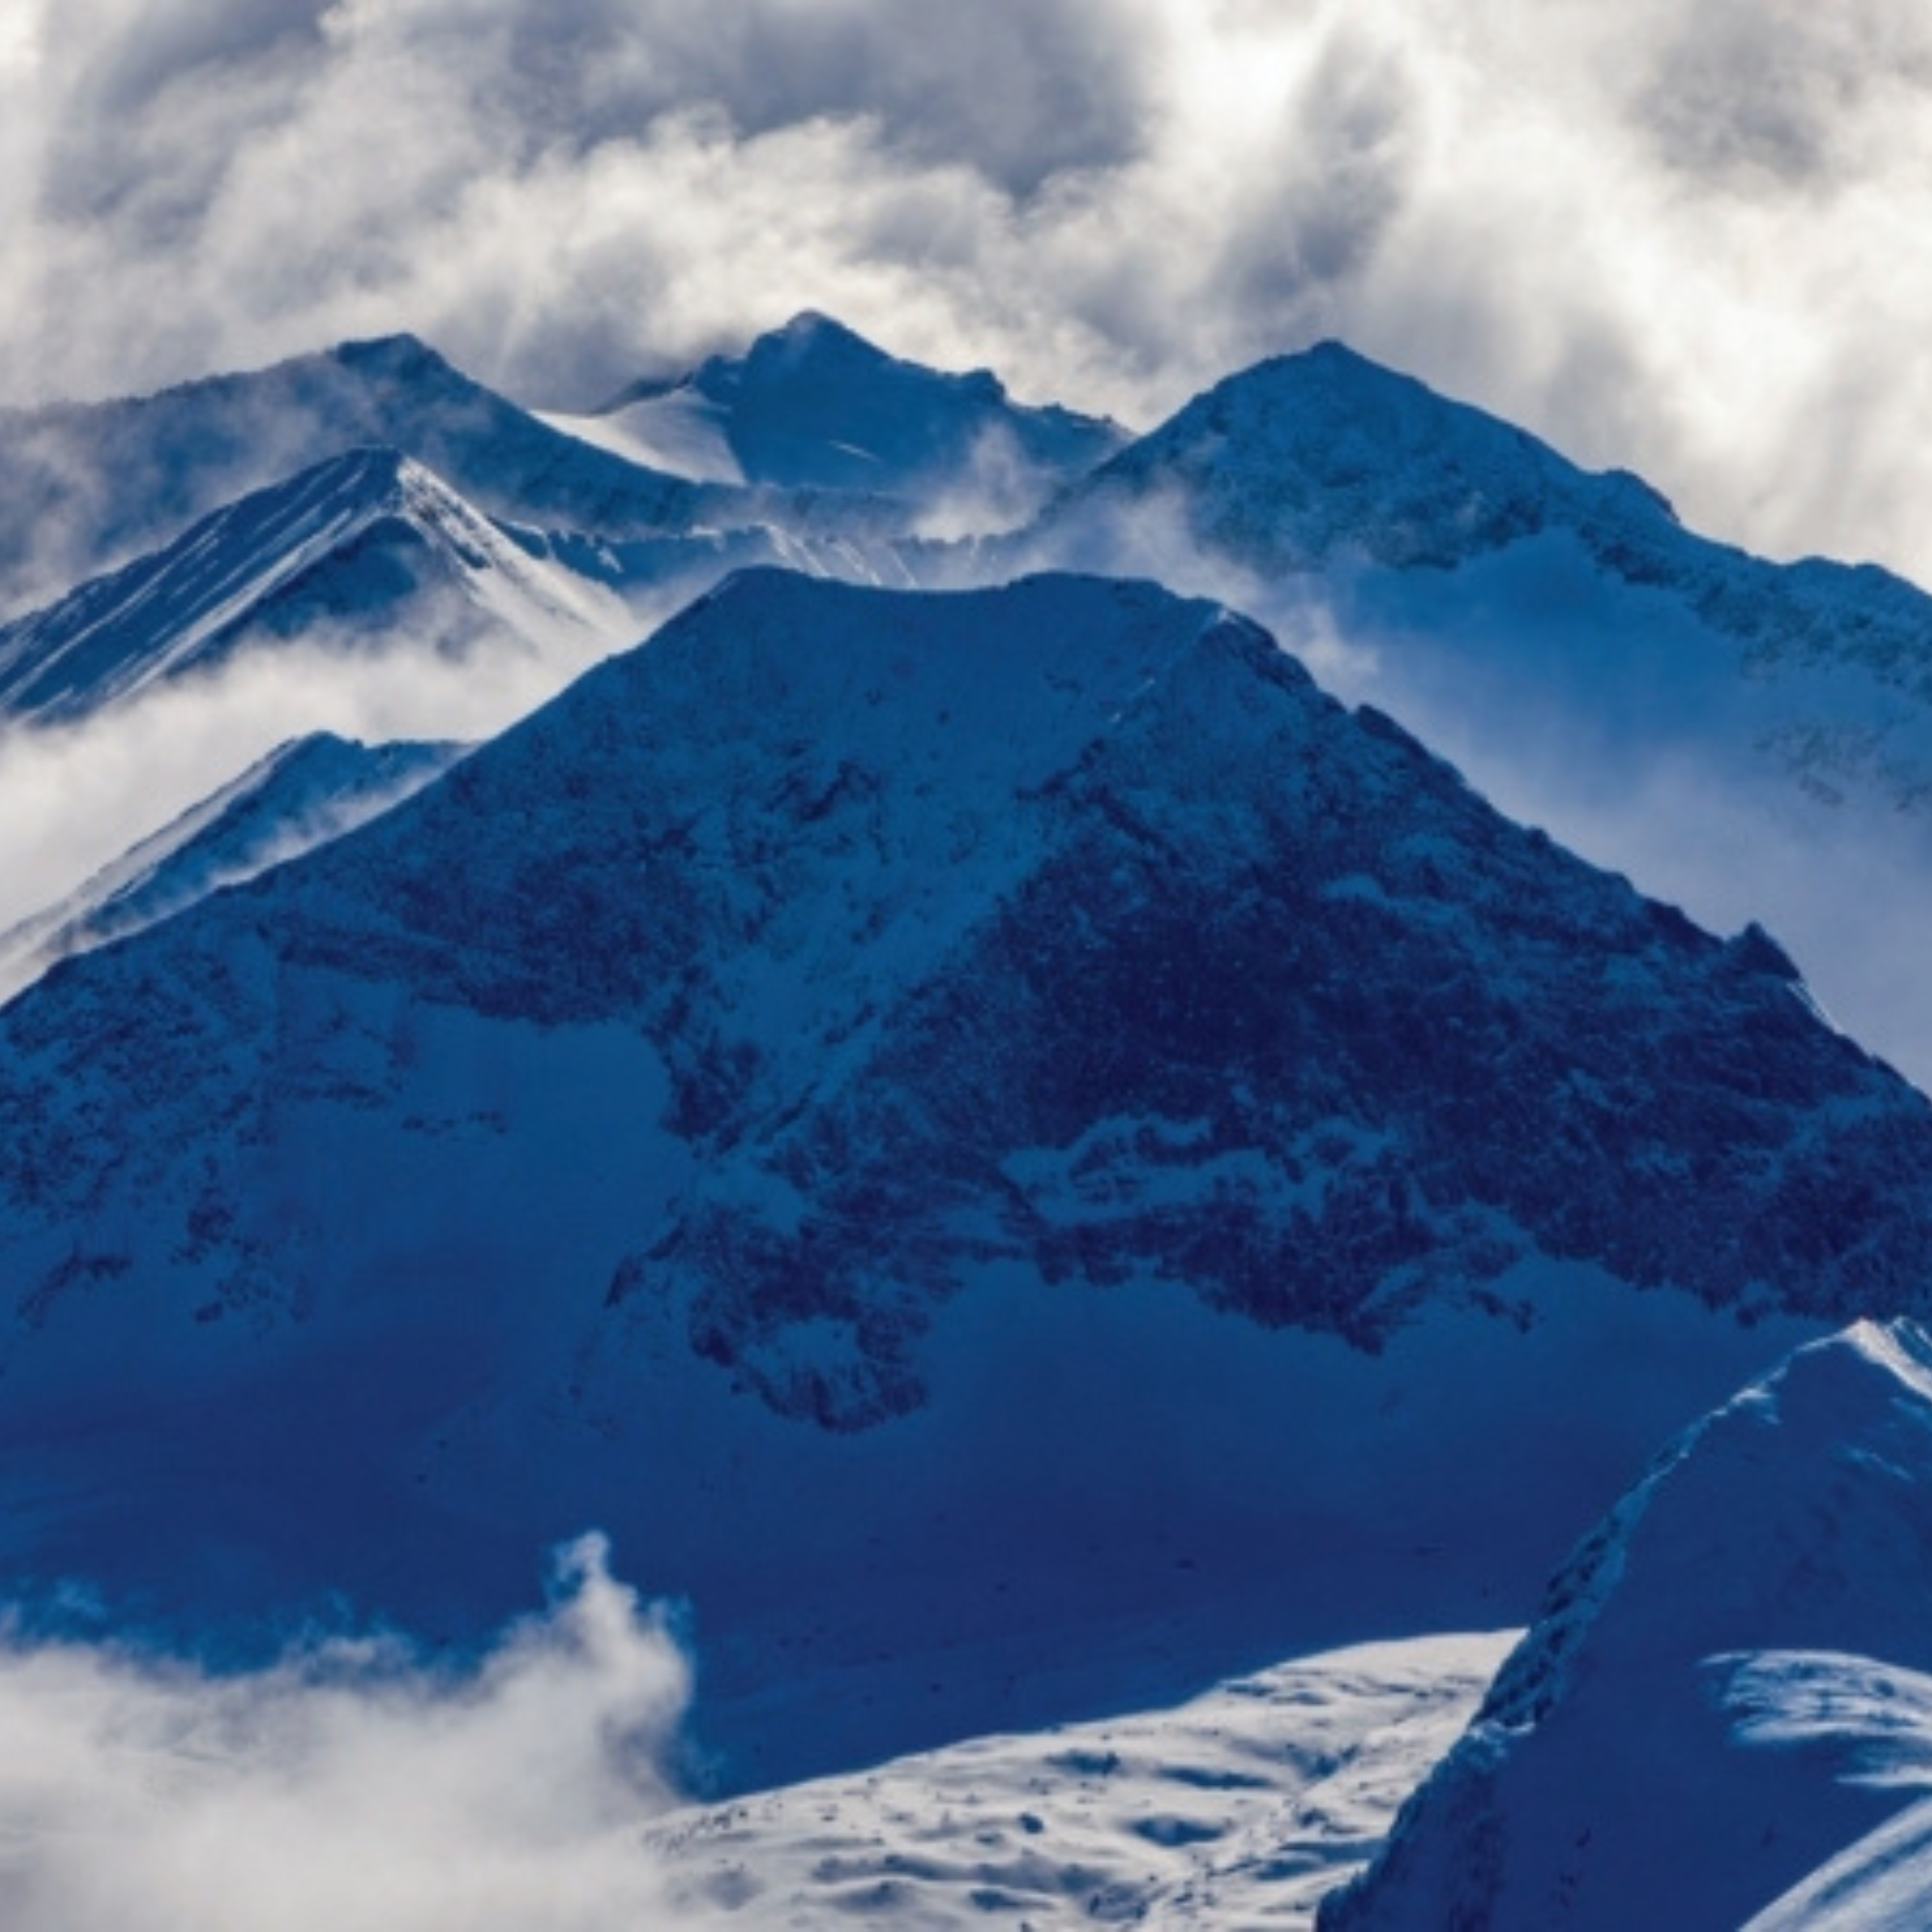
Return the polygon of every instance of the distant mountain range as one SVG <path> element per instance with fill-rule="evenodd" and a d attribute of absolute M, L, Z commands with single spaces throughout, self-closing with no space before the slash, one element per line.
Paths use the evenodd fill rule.
<path fill-rule="evenodd" d="M 165 675 L 303 638 L 378 653 L 489 646 L 572 673 L 598 651 L 633 639 L 733 569 L 768 564 L 885 585 L 963 586 L 1067 567 L 1155 579 L 1259 614 L 1346 696 L 1373 700 L 1452 756 L 1500 804 L 1725 926 L 1761 919 L 1793 950 L 1832 1011 L 1919 1078 L 1932 1078 L 1932 1005 L 1900 961 L 1932 937 L 1910 886 L 1927 864 L 1932 758 L 1932 604 L 1915 587 L 1871 567 L 1769 564 L 1684 530 L 1660 496 L 1630 475 L 1583 473 L 1529 436 L 1329 344 L 1235 375 L 1135 441 L 1110 423 L 1014 405 L 989 376 L 948 376 L 897 360 L 825 318 L 808 315 L 673 382 L 639 384 L 593 416 L 531 418 L 407 339 L 359 346 L 145 400 L 23 416 L 0 462 L 0 486 L 71 504 L 9 526 L 41 554 L 61 530 L 172 538 L 117 576 L 88 582 L 0 630 L 5 701 L 30 716 L 79 716 Z M 434 738 L 453 727 L 427 714 L 405 728 Z M 383 506 L 401 477 L 418 512 Z"/>
<path fill-rule="evenodd" d="M 621 602 L 555 565 L 531 556 L 419 465 L 389 450 L 359 450 L 334 458 L 210 515 L 162 551 L 88 584 L 41 612 L 0 627 L 0 713 L 32 720 L 68 722 L 183 675 L 203 675 L 234 655 L 302 641 L 339 651 L 379 648 L 400 633 L 410 651 L 462 655 L 487 639 L 532 640 L 560 630 L 618 640 L 629 621 Z"/>
<path fill-rule="evenodd" d="M 550 416 L 557 427 L 647 465 L 702 481 L 834 492 L 854 491 L 931 509 L 948 506 L 961 522 L 975 511 L 993 520 L 1017 521 L 1056 488 L 1081 476 L 1122 448 L 1130 438 L 1119 425 L 1061 409 L 1015 406 L 992 371 L 948 375 L 890 356 L 833 319 L 808 311 L 754 342 L 743 356 L 714 355 L 678 380 L 634 384 L 590 416 Z"/>

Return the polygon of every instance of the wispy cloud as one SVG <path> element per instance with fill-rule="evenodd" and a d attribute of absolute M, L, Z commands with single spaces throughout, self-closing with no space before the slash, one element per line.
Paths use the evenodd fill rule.
<path fill-rule="evenodd" d="M 1497 1 L 1033 0 L 964 9 L 940 0 L 722 0 L 705 8 L 611 0 L 27 0 L 0 53 L 0 391 L 19 398 L 125 390 L 398 326 L 427 332 L 479 373 L 540 402 L 586 403 L 657 358 L 682 359 L 815 304 L 929 360 L 999 366 L 1020 389 L 1148 421 L 1229 367 L 1329 332 L 1529 423 L 1588 461 L 1642 468 L 1697 522 L 1761 548 L 1880 554 L 1932 575 L 1932 449 L 1913 429 L 1932 406 L 1932 265 L 1917 242 L 1932 213 L 1932 26 L 1911 1 L 1601 9 L 1567 0 L 1528 11 Z"/>
<path fill-rule="evenodd" d="M 321 622 L 293 644 L 244 651 L 200 674 L 161 683 L 75 723 L 0 731 L 0 930 L 45 908 L 139 839 L 167 825 L 280 744 L 319 729 L 374 744 L 398 739 L 481 739 L 503 729 L 610 651 L 610 634 L 561 623 L 547 637 L 488 628 L 471 610 L 460 649 L 435 650 L 434 636 L 412 633 L 380 651 Z M 639 638 L 670 612 L 640 596 L 635 621 Z"/>

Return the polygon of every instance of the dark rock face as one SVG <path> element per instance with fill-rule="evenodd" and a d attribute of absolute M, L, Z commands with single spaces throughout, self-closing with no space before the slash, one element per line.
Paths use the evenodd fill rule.
<path fill-rule="evenodd" d="M 389 987 L 400 1009 L 448 1007 L 546 1028 L 614 1021 L 655 1044 L 697 1178 L 666 1211 L 641 1215 L 606 1297 L 667 1296 L 688 1308 L 691 1342 L 783 1409 L 841 1430 L 876 1422 L 923 1401 L 916 1348 L 937 1303 L 985 1260 L 1022 1260 L 1049 1278 L 1167 1277 L 1257 1322 L 1329 1330 L 1372 1350 L 1426 1296 L 1477 1300 L 1525 1253 L 1595 1262 L 1634 1285 L 1676 1287 L 1748 1316 L 1772 1307 L 1828 1316 L 1918 1307 L 1932 1274 L 1932 1108 L 1811 1012 L 1776 946 L 1757 932 L 1724 944 L 1502 818 L 1385 719 L 1344 712 L 1251 624 L 1151 589 L 1052 579 L 961 599 L 895 597 L 761 574 L 741 579 L 373 828 L 106 957 L 63 968 L 0 1021 L 0 1236 L 15 1309 L 35 1320 L 87 1268 L 130 1264 L 87 1229 L 131 1184 L 179 1207 L 178 1252 L 207 1256 L 251 1306 L 292 1308 L 300 1271 L 271 1234 L 223 1218 L 250 1190 L 251 1143 L 304 1094 L 399 1114 L 412 1105 L 408 1054 L 356 1041 L 303 1008 L 315 975 Z M 838 1337 L 802 1361 L 793 1344 L 806 1328 Z"/>

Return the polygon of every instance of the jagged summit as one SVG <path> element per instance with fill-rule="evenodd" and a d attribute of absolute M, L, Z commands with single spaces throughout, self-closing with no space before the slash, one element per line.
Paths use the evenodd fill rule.
<path fill-rule="evenodd" d="M 242 648 L 306 639 L 317 647 L 366 646 L 458 651 L 499 632 L 533 640 L 559 627 L 589 633 L 618 629 L 620 615 L 565 572 L 527 554 L 421 464 L 392 448 L 361 448 L 326 460 L 288 480 L 253 493 L 195 524 L 173 544 L 0 629 L 0 714 L 40 721 L 75 719 L 170 678 L 206 669 Z"/>
<path fill-rule="evenodd" d="M 368 370 L 386 377 L 413 381 L 438 381 L 467 384 L 468 380 L 432 345 L 411 332 L 401 331 L 382 336 L 344 340 L 324 353 L 331 359 L 349 368 Z"/>
<path fill-rule="evenodd" d="M 1585 472 L 1531 435 L 1329 340 L 1303 352 L 1268 359 L 1221 382 L 1102 468 L 1047 523 L 1072 528 L 1111 503 L 1153 493 L 1179 494 L 1196 538 L 1250 568 L 1298 572 L 1351 560 L 1390 567 L 1449 566 L 1560 524 L 1593 531 L 1675 529 L 1675 519 L 1663 497 L 1626 471 Z"/>
<path fill-rule="evenodd" d="M 748 353 L 748 360 L 783 352 L 798 355 L 832 355 L 876 363 L 893 359 L 879 347 L 843 323 L 821 311 L 809 308 L 799 311 L 778 328 L 756 338 Z"/>
<path fill-rule="evenodd" d="M 138 398 L 0 414 L 0 609 L 56 590 L 171 539 L 185 526 L 237 497 L 357 446 L 385 445 L 414 457 L 488 513 L 625 535 L 686 527 L 705 500 L 691 485 L 568 437 L 472 380 L 418 339 L 403 335 L 343 345 L 251 372 L 212 378 Z"/>
<path fill-rule="evenodd" d="M 678 381 L 634 384 L 592 417 L 553 419 L 677 472 L 707 481 L 899 497 L 921 505 L 947 496 L 984 497 L 995 526 L 1015 521 L 1052 488 L 1091 469 L 1126 440 L 1117 426 L 1054 407 L 1035 409 L 1014 404 L 990 370 L 951 375 L 895 357 L 838 320 L 808 309 L 753 341 L 742 355 L 714 355 Z"/>
<path fill-rule="evenodd" d="M 952 375 L 901 360 L 834 317 L 808 308 L 778 328 L 755 338 L 741 359 L 713 357 L 690 378 L 696 387 L 729 391 L 780 380 L 794 383 L 859 379 L 902 384 L 909 378 L 959 398 L 1005 405 L 1009 393 L 992 370 L 982 368 Z M 1081 420 L 1065 410 L 1049 412 L 1069 425 Z"/>

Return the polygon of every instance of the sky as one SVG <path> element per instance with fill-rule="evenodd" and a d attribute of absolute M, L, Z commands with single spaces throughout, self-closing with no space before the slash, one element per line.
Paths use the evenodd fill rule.
<path fill-rule="evenodd" d="M 1147 427 L 1220 374 L 1329 334 L 1527 425 L 1585 464 L 1638 469 L 1698 527 L 1769 554 L 1873 557 L 1932 582 L 1932 14 L 1912 0 L 0 0 L 0 398 L 120 394 L 405 327 L 527 403 L 578 407 L 816 306 L 899 353 L 952 367 L 995 366 L 1027 400 L 1058 399 Z"/>

